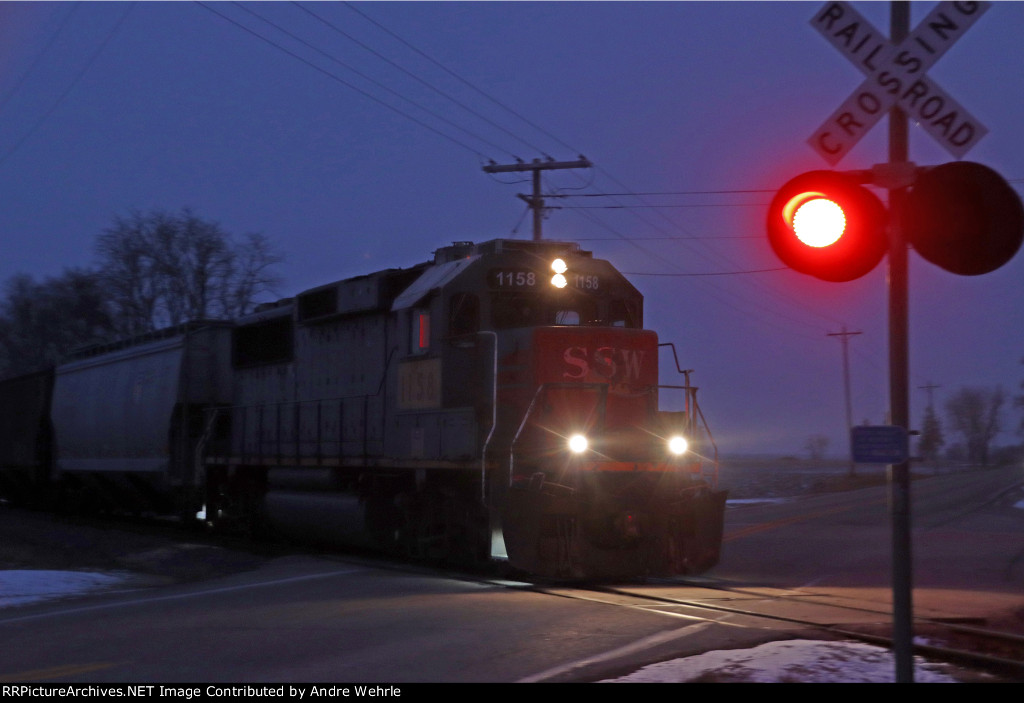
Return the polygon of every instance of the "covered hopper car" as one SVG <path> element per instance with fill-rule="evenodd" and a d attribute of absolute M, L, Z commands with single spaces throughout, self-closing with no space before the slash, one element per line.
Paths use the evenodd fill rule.
<path fill-rule="evenodd" d="M 436 251 L 432 260 L 407 269 L 390 269 L 310 289 L 233 321 L 200 321 L 79 353 L 51 372 L 0 382 L 0 404 L 20 403 L 26 412 L 0 414 L 0 487 L 18 485 L 18 495 L 59 493 L 64 501 L 193 514 L 200 509 L 213 525 L 248 527 L 268 523 L 291 532 L 368 544 L 417 557 L 466 560 L 507 559 L 511 566 L 537 575 L 560 578 L 616 578 L 701 572 L 719 559 L 726 493 L 717 488 L 716 451 L 687 377 L 660 385 L 658 336 L 643 327 L 643 297 L 612 265 L 566 242 L 495 240 L 477 244 L 462 241 Z M 662 411 L 658 402 L 672 397 L 676 410 Z"/>

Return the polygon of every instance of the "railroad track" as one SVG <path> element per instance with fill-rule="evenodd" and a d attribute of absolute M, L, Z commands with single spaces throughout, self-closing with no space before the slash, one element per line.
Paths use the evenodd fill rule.
<path fill-rule="evenodd" d="M 418 569 L 448 578 L 460 578 L 561 597 L 662 612 L 724 625 L 753 626 L 766 621 L 791 626 L 795 630 L 822 632 L 823 638 L 851 639 L 890 647 L 891 612 L 883 604 L 864 601 L 846 602 L 808 590 L 769 588 L 747 584 L 739 585 L 708 578 L 651 580 L 635 585 L 605 586 L 544 583 L 495 579 L 493 572 L 459 573 L 422 564 L 389 560 L 378 555 L 360 555 L 350 550 L 330 550 L 320 555 L 331 560 L 358 561 L 362 559 L 378 568 Z M 952 621 L 916 617 L 914 652 L 934 661 L 943 661 L 995 674 L 1009 681 L 1024 681 L 1024 633 L 1001 631 L 988 627 L 984 620 Z M 70 531 L 89 526 L 110 537 L 111 544 L 124 545 L 126 534 L 161 537 L 172 542 L 185 541 L 252 553 L 262 559 L 306 550 L 307 545 L 273 542 L 263 542 L 213 535 L 174 523 L 150 519 L 100 516 L 56 519 L 50 516 L 39 530 L 40 539 L 50 543 L 55 525 Z M 110 558 L 102 548 L 90 540 L 90 547 L 103 562 Z M 39 516 L 20 512 L 17 522 L 24 528 L 27 519 Z M 43 547 L 43 541 L 31 547 Z"/>
<path fill-rule="evenodd" d="M 683 617 L 736 626 L 756 626 L 756 621 L 780 623 L 802 630 L 818 631 L 830 639 L 851 639 L 890 648 L 891 611 L 881 604 L 837 602 L 835 598 L 800 590 L 731 585 L 709 579 L 673 579 L 634 586 L 584 586 L 526 583 L 514 587 L 554 596 L 671 613 Z M 993 674 L 1009 681 L 1024 681 L 1024 634 L 987 629 L 982 621 L 965 622 L 916 617 L 914 653 L 933 661 L 940 661 Z M 658 590 L 685 589 L 686 594 L 680 598 Z"/>

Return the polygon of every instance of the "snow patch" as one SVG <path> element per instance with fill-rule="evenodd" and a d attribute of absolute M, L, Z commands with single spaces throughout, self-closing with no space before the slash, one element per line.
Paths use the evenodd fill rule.
<path fill-rule="evenodd" d="M 867 644 L 854 642 L 827 642 L 811 640 L 788 640 L 767 643 L 750 649 L 713 651 L 690 657 L 649 665 L 628 676 L 607 680 L 601 683 L 648 683 L 685 682 L 697 679 L 710 681 L 764 683 L 810 682 L 815 683 L 882 683 L 895 681 L 894 657 L 889 650 Z M 914 681 L 924 683 L 956 683 L 956 679 L 941 672 L 942 664 L 931 664 L 916 656 Z"/>
<path fill-rule="evenodd" d="M 81 595 L 96 591 L 109 589 L 120 585 L 126 580 L 124 576 L 103 573 L 44 570 L 2 570 L 0 574 L 0 607 L 20 606 L 30 603 Z"/>

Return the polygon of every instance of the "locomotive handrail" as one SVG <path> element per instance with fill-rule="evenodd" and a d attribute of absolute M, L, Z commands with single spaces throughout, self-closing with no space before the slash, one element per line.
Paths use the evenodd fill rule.
<path fill-rule="evenodd" d="M 498 370 L 498 340 L 496 331 L 485 331 L 476 333 L 480 335 L 491 335 L 493 339 L 492 398 L 492 416 L 490 428 L 481 449 L 481 504 L 487 506 L 486 458 L 490 443 L 495 433 L 497 425 L 497 404 Z"/>
<path fill-rule="evenodd" d="M 245 440 L 245 428 L 248 411 L 258 410 L 257 446 L 254 454 L 261 457 L 271 453 L 279 458 L 283 455 L 282 447 L 285 443 L 282 438 L 280 413 L 282 408 L 295 406 L 301 414 L 301 406 L 312 405 L 319 409 L 327 404 L 338 403 L 339 412 L 338 419 L 339 428 L 338 447 L 339 456 L 344 441 L 342 429 L 344 405 L 346 401 L 362 401 L 365 418 L 369 399 L 382 395 L 379 391 L 375 393 L 357 394 L 331 397 L 225 406 L 207 408 L 205 412 L 217 414 L 227 412 L 231 418 L 235 418 L 238 412 L 242 412 L 241 444 L 238 448 L 238 454 L 244 456 L 250 453 L 246 451 Z M 264 424 L 264 410 L 273 406 L 275 415 L 273 422 L 277 434 L 271 441 L 271 451 L 264 451 Z M 321 458 L 321 446 L 324 440 L 320 436 L 320 423 L 318 417 L 317 430 L 318 436 L 314 441 L 316 445 L 317 458 Z M 294 439 L 286 444 L 295 444 L 295 453 L 301 457 L 301 439 L 296 432 Z M 363 454 L 366 455 L 368 438 L 368 423 L 364 422 L 363 439 Z"/>
<path fill-rule="evenodd" d="M 689 375 L 694 369 L 687 369 L 685 370 L 680 366 L 674 342 L 665 342 L 657 344 L 660 347 L 671 347 L 673 356 L 678 373 L 686 376 L 687 380 L 687 386 L 689 383 Z"/>
<path fill-rule="evenodd" d="M 695 434 L 697 418 L 699 418 L 713 451 L 712 461 L 714 466 L 713 483 L 717 487 L 719 464 L 718 449 L 709 425 L 700 407 L 697 397 L 698 387 L 687 384 L 681 386 L 677 385 L 661 384 L 655 387 L 661 389 L 671 389 L 684 390 L 686 394 L 687 417 L 690 424 L 689 431 Z M 688 411 L 692 404 L 693 412 Z"/>
<path fill-rule="evenodd" d="M 515 446 L 521 435 L 541 395 L 549 389 L 596 390 L 600 393 L 600 409 L 598 427 L 603 428 L 604 423 L 609 385 L 602 383 L 554 382 L 546 382 L 538 386 L 523 418 L 509 446 L 509 471 L 508 486 L 513 484 L 515 457 Z"/>
<path fill-rule="evenodd" d="M 719 458 L 717 445 L 715 442 L 709 426 L 703 413 L 696 401 L 696 396 L 694 393 L 694 406 L 704 426 L 704 429 L 712 446 L 713 451 L 714 473 L 713 479 L 714 488 L 718 487 Z"/>
<path fill-rule="evenodd" d="M 193 480 L 193 485 L 197 488 L 201 488 L 205 483 L 205 465 L 204 460 L 206 447 L 212 434 L 214 425 L 217 418 L 221 411 L 225 409 L 223 406 L 205 408 L 206 420 L 203 431 L 196 443 L 194 453 Z"/>
<path fill-rule="evenodd" d="M 694 369 L 684 369 L 680 366 L 674 342 L 665 342 L 659 343 L 658 347 L 671 347 L 673 358 L 676 366 L 677 372 L 683 375 L 685 379 L 685 387 L 687 390 L 687 409 L 689 412 L 689 404 L 692 395 L 693 408 L 695 412 L 691 413 L 691 417 L 699 416 L 714 452 L 714 481 L 715 487 L 717 487 L 719 464 L 718 449 L 706 419 L 697 402 L 696 393 L 698 388 L 690 386 L 690 374 Z"/>
<path fill-rule="evenodd" d="M 221 411 L 227 411 L 232 418 L 236 411 L 246 411 L 254 408 L 259 410 L 259 427 L 257 431 L 257 455 L 261 457 L 265 456 L 264 448 L 263 413 L 268 406 L 275 406 L 275 423 L 274 454 L 280 463 L 282 455 L 281 407 L 295 406 L 299 409 L 294 416 L 295 431 L 293 440 L 296 462 L 301 458 L 300 419 L 302 405 L 314 404 L 317 409 L 317 437 L 315 441 L 316 456 L 319 463 L 322 458 L 322 440 L 320 434 L 320 413 L 324 403 L 339 402 L 339 422 L 338 453 L 340 457 L 344 440 L 342 428 L 344 401 L 363 400 L 363 421 L 362 454 L 364 459 L 368 456 L 369 442 L 368 404 L 370 397 L 386 397 L 383 393 L 387 378 L 387 374 L 395 354 L 400 349 L 396 346 L 391 349 L 386 359 L 381 379 L 375 392 L 334 397 L 290 400 L 219 407 L 214 409 L 214 416 Z M 242 417 L 243 429 L 239 454 L 245 456 L 245 413 Z M 380 440 L 383 441 L 383 427 Z M 213 420 L 207 420 L 212 425 Z"/>

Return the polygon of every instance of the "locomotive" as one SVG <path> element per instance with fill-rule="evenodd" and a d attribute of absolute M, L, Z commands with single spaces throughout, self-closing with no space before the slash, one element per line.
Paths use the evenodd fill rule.
<path fill-rule="evenodd" d="M 0 382 L 0 491 L 11 500 L 58 496 L 64 504 L 114 509 L 176 511 L 227 528 L 253 529 L 261 525 L 383 548 L 418 558 L 463 561 L 499 560 L 530 574 L 551 578 L 602 579 L 703 572 L 718 563 L 727 493 L 717 487 L 717 452 L 685 370 L 677 385 L 659 384 L 659 351 L 667 346 L 643 326 L 643 296 L 609 263 L 569 242 L 497 239 L 480 243 L 455 242 L 419 265 L 340 280 L 267 305 L 238 320 L 198 320 L 150 334 L 77 351 L 54 369 Z M 676 410 L 660 410 L 660 399 L 675 403 Z"/>

